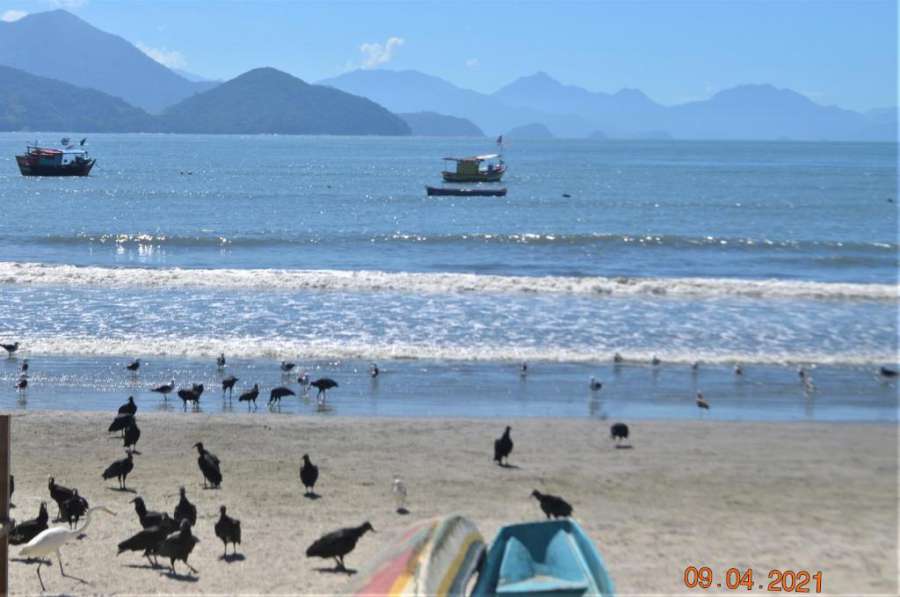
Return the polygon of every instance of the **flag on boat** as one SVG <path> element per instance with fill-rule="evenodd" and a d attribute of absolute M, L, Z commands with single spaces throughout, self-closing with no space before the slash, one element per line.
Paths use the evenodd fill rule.
<path fill-rule="evenodd" d="M 357 595 L 424 596 L 464 595 L 467 583 L 474 573 L 485 550 L 485 544 L 483 538 L 473 522 L 459 515 L 452 515 L 417 522 L 404 531 L 380 553 L 355 584 L 352 592 Z"/>

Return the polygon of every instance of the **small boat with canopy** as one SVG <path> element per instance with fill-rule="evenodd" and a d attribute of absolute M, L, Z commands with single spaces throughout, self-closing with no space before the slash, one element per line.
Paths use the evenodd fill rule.
<path fill-rule="evenodd" d="M 455 169 L 442 171 L 442 177 L 445 182 L 458 183 L 499 182 L 506 171 L 506 167 L 501 154 L 487 154 L 467 157 L 445 157 L 444 160 L 455 164 Z"/>
<path fill-rule="evenodd" d="M 87 139 L 82 139 L 78 146 L 72 145 L 67 137 L 61 140 L 62 149 L 43 147 L 36 145 L 27 145 L 25 153 L 15 157 L 22 176 L 88 176 L 95 163 L 95 159 L 91 158 L 84 146 Z"/>

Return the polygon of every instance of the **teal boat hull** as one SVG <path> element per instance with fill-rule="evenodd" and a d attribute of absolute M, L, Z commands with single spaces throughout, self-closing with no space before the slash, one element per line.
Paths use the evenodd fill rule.
<path fill-rule="evenodd" d="M 498 533 L 487 554 L 471 596 L 478 597 L 491 595 L 508 596 L 553 596 L 614 595 L 614 586 L 601 557 L 594 544 L 579 525 L 573 519 L 560 519 L 505 526 Z"/>

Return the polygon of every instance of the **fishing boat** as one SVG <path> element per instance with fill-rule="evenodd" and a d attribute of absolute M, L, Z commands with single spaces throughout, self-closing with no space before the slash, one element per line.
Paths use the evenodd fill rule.
<path fill-rule="evenodd" d="M 505 526 L 501 528 L 488 552 L 471 597 L 481 597 L 492 595 L 528 595 L 552 595 L 556 597 L 592 595 L 613 595 L 614 587 L 596 547 L 577 522 L 571 519 L 558 519 Z"/>
<path fill-rule="evenodd" d="M 86 139 L 82 139 L 77 147 L 69 142 L 68 137 L 61 140 L 62 149 L 42 147 L 35 145 L 27 145 L 24 154 L 16 155 L 16 160 L 22 176 L 88 176 L 95 163 L 95 159 L 91 158 L 84 146 Z"/>
<path fill-rule="evenodd" d="M 440 187 L 426 186 L 426 191 L 428 196 L 460 196 L 464 197 L 481 196 L 497 196 L 501 197 L 507 195 L 507 189 L 504 187 L 497 188 L 477 187 L 468 188 Z"/>
<path fill-rule="evenodd" d="M 488 154 L 468 157 L 445 157 L 444 160 L 455 163 L 455 169 L 442 171 L 442 177 L 445 182 L 458 183 L 499 182 L 506 171 L 506 166 L 500 154 Z"/>

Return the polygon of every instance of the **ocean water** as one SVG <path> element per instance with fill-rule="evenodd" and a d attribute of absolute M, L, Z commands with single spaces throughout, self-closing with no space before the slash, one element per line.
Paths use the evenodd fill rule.
<path fill-rule="evenodd" d="M 95 135 L 88 140 L 98 165 L 88 179 L 21 178 L 12 157 L 34 134 L 0 134 L 0 340 L 23 342 L 20 357 L 0 364 L 0 408 L 107 409 L 134 393 L 147 408 L 169 407 L 146 389 L 163 381 L 219 383 L 212 359 L 224 351 L 241 389 L 257 381 L 264 391 L 283 382 L 276 364 L 286 358 L 317 375 L 330 375 L 341 383 L 320 412 L 314 399 L 290 399 L 281 411 L 361 415 L 694 417 L 693 394 L 700 389 L 716 406 L 703 416 L 736 419 L 897 420 L 897 385 L 873 374 L 880 365 L 896 365 L 898 292 L 897 147 L 892 144 L 679 142 L 521 141 L 507 145 L 506 198 L 427 198 L 423 185 L 438 183 L 442 156 L 490 151 L 490 140 L 235 136 Z M 245 411 L 215 389 L 204 396 L 203 409 Z M 23 397 L 12 388 L 23 357 L 31 361 L 31 385 Z M 795 369 L 802 364 L 813 372 L 815 390 L 803 389 Z M 122 369 L 132 356 L 147 361 L 136 378 Z M 599 394 L 586 390 L 591 374 L 606 383 Z M 365 372 L 374 360 L 385 373 L 373 382 Z M 609 362 L 614 351 L 627 358 L 619 368 Z M 525 379 L 517 371 L 523 359 L 531 366 Z"/>

